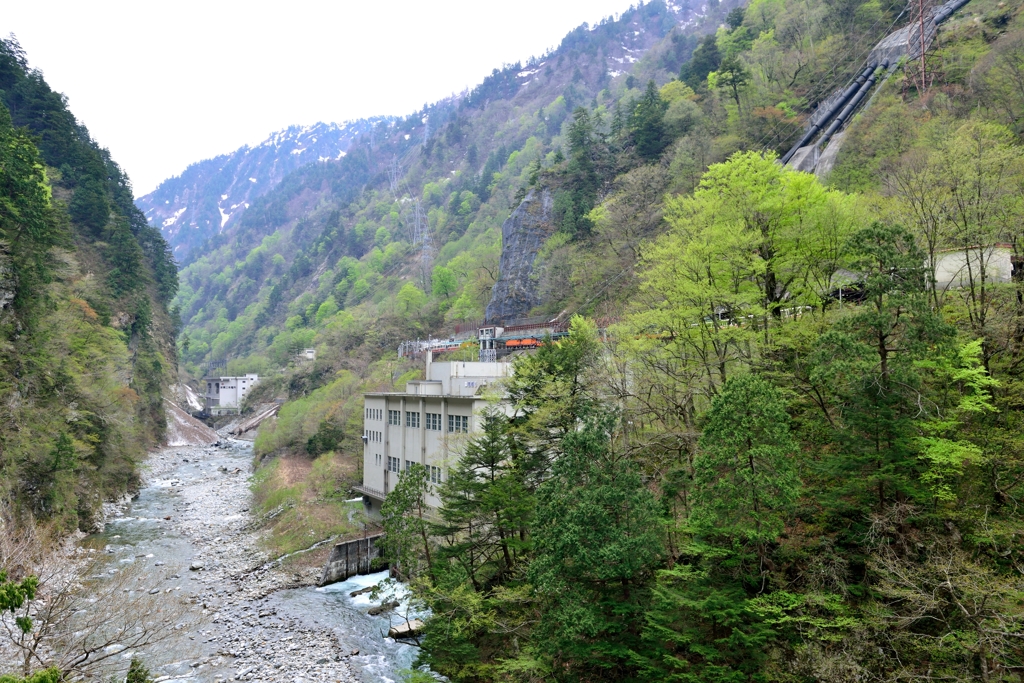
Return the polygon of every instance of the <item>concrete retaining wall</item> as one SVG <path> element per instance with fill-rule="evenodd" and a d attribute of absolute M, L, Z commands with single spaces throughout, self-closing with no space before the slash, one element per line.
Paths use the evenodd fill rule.
<path fill-rule="evenodd" d="M 362 575 L 372 573 L 371 562 L 381 556 L 381 551 L 376 544 L 377 540 L 382 538 L 383 534 L 375 535 L 336 544 L 325 566 L 318 585 L 321 586 L 345 580 L 355 575 Z"/>

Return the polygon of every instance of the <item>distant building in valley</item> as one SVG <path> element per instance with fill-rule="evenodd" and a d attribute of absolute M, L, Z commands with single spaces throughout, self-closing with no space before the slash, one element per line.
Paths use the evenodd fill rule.
<path fill-rule="evenodd" d="M 372 515 L 378 515 L 384 499 L 397 483 L 399 476 L 414 464 L 426 466 L 432 484 L 439 484 L 447 479 L 448 472 L 469 437 L 482 429 L 482 414 L 488 403 L 482 390 L 512 375 L 512 364 L 503 362 L 433 362 L 429 350 L 426 354 L 425 380 L 408 382 L 404 392 L 368 393 L 364 395 L 364 451 L 363 484 L 354 488 L 363 495 L 367 511 Z M 433 507 L 441 506 L 435 487 L 427 501 Z"/>
<path fill-rule="evenodd" d="M 259 378 L 257 374 L 248 374 L 244 376 L 232 377 L 208 377 L 203 380 L 206 384 L 205 403 L 205 408 L 208 413 L 215 415 L 237 413 L 244 397 L 258 382 Z"/>

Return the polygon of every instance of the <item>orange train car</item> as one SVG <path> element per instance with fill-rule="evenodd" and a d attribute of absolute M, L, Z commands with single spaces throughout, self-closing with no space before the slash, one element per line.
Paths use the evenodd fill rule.
<path fill-rule="evenodd" d="M 535 338 L 524 338 L 522 339 L 510 339 L 505 342 L 505 347 L 511 349 L 533 349 L 540 345 L 540 342 Z"/>

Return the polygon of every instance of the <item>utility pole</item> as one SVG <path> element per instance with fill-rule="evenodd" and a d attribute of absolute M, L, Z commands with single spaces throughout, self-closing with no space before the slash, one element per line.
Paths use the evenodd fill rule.
<path fill-rule="evenodd" d="M 907 69 L 907 78 L 904 85 L 904 96 L 906 96 L 909 84 L 912 83 L 920 98 L 929 90 L 936 77 L 935 64 L 929 65 L 928 60 L 928 50 L 935 36 L 936 28 L 929 19 L 932 0 L 917 0 L 916 4 L 918 49 L 917 62 L 912 68 L 908 62 Z M 908 41 L 912 47 L 912 42 Z"/>
<path fill-rule="evenodd" d="M 920 63 L 920 81 L 923 87 L 918 90 L 923 94 L 927 81 L 927 71 L 925 42 L 924 19 L 924 4 L 925 0 L 918 0 L 918 10 Z"/>

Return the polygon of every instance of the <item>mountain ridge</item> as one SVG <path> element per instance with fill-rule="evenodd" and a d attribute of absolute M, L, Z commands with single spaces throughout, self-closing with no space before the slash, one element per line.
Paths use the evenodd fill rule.
<path fill-rule="evenodd" d="M 189 262 L 193 250 L 210 238 L 232 226 L 253 200 L 274 188 L 291 172 L 311 163 L 335 160 L 342 158 L 355 138 L 390 120 L 390 117 L 372 117 L 340 124 L 320 122 L 307 126 L 293 125 L 270 134 L 265 140 L 253 146 L 245 145 L 231 152 L 193 163 L 179 174 L 161 182 L 155 190 L 135 199 L 136 204 L 153 227 L 159 228 L 180 262 Z"/>
<path fill-rule="evenodd" d="M 426 143 L 442 121 L 430 121 L 428 112 L 449 104 L 479 107 L 497 98 L 515 98 L 551 75 L 550 56 L 560 60 L 567 53 L 572 55 L 615 31 L 616 21 L 610 17 L 592 25 L 585 22 L 569 32 L 558 47 L 543 56 L 494 69 L 478 86 L 435 102 L 418 112 L 402 116 L 382 116 L 336 124 L 294 125 L 272 134 L 256 147 L 244 146 L 232 152 L 190 164 L 182 173 L 165 180 L 153 191 L 135 200 L 153 227 L 160 228 L 181 264 L 192 263 L 194 250 L 205 242 L 231 230 L 254 199 L 270 191 L 291 172 L 313 162 L 300 152 L 299 138 L 321 136 L 316 161 L 337 162 L 357 138 L 371 134 L 380 125 L 393 126 L 397 120 L 419 120 L 420 124 L 404 134 Z M 714 6 L 697 2 L 654 3 L 664 9 L 651 25 L 652 12 L 625 12 L 630 29 L 622 31 L 613 45 L 605 39 L 594 63 L 600 62 L 596 86 L 607 86 L 613 79 L 625 75 L 672 30 L 686 32 L 696 28 Z M 676 62 L 682 60 L 697 44 L 692 40 L 674 44 Z M 264 167 L 269 161 L 272 169 L 265 178 L 257 171 L 243 170 Z M 257 179 L 247 187 L 244 182 L 253 176 Z M 285 133 L 297 134 L 293 143 Z"/>
<path fill-rule="evenodd" d="M 355 139 L 343 159 L 299 168 L 203 245 L 201 254 L 183 266 L 180 304 L 184 320 L 193 320 L 191 355 L 208 350 L 220 359 L 230 346 L 235 357 L 245 355 L 263 337 L 230 333 L 215 342 L 227 324 L 233 330 L 271 325 L 279 330 L 289 316 L 283 304 L 299 294 L 299 288 L 323 288 L 340 274 L 332 264 L 342 256 L 360 259 L 375 248 L 377 230 L 362 227 L 383 222 L 393 243 L 385 261 L 396 259 L 394 271 L 413 249 L 421 253 L 415 268 L 420 287 L 430 288 L 429 263 L 446 261 L 470 239 L 488 243 L 500 234 L 500 224 L 517 203 L 516 194 L 529 177 L 526 167 L 560 145 L 574 108 L 593 105 L 599 96 L 605 104 L 605 125 L 615 117 L 614 99 L 640 97 L 642 84 L 653 79 L 661 83 L 672 80 L 704 34 L 717 28 L 735 2 L 716 5 L 652 2 L 593 26 L 584 24 L 569 32 L 558 48 L 541 57 L 495 69 L 472 91 L 442 100 Z M 480 282 L 482 289 L 447 314 L 481 318 L 494 282 Z M 363 297 L 362 282 L 353 291 L 336 293 L 336 297 Z M 417 202 L 426 230 L 416 231 Z M 380 204 L 386 197 L 398 203 L 387 210 Z M 208 326 L 223 310 L 225 323 Z M 493 257 L 480 255 L 483 264 Z M 619 72 L 627 64 L 631 73 Z"/>

